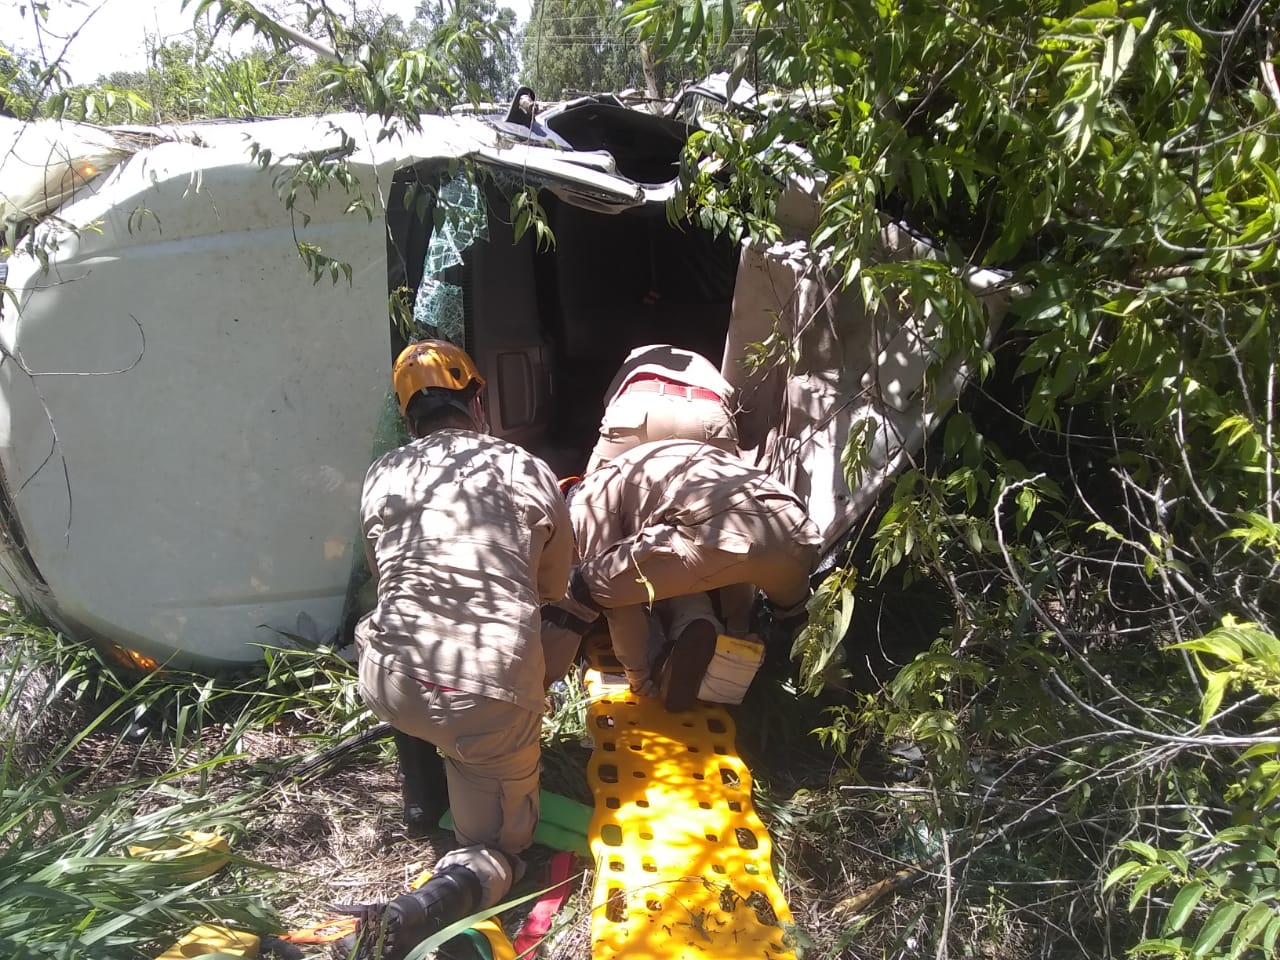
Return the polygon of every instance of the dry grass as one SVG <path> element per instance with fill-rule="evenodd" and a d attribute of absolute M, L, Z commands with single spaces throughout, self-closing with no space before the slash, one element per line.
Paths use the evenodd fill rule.
<path fill-rule="evenodd" d="M 334 915 L 330 905 L 394 899 L 456 843 L 452 831 L 436 830 L 424 837 L 408 837 L 403 828 L 395 760 L 387 740 L 306 784 L 280 777 L 264 786 L 241 833 L 232 839 L 235 858 L 261 875 L 254 882 L 266 884 L 268 900 L 290 927 L 305 927 Z M 84 782 L 99 788 L 157 775 L 172 767 L 173 747 L 156 739 L 134 744 L 106 732 L 86 738 L 69 758 L 69 766 L 83 771 Z M 213 796 L 245 789 L 245 777 L 260 776 L 261 763 L 297 755 L 296 732 L 255 731 L 244 734 L 240 746 L 246 758 L 230 766 L 210 788 Z M 564 960 L 588 957 L 591 875 L 589 869 L 552 929 L 550 956 Z M 570 739 L 549 744 L 546 787 L 582 800 L 586 787 L 581 764 L 586 754 L 580 744 Z M 543 887 L 552 850 L 536 845 L 526 854 L 529 870 L 513 897 Z M 513 939 L 531 908 L 531 903 L 508 910 L 501 919 Z M 308 955 L 327 956 L 318 946 Z M 210 749 L 216 745 L 216 737 L 208 735 Z"/>

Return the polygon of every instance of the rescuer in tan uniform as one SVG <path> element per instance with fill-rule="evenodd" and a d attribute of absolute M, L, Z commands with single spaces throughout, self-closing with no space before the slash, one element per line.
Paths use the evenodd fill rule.
<path fill-rule="evenodd" d="M 638 347 L 628 355 L 606 392 L 604 413 L 597 443 L 587 464 L 587 474 L 627 450 L 644 442 L 677 438 L 702 441 L 736 454 L 738 437 L 732 410 L 734 389 L 708 360 L 696 353 L 662 343 Z"/>
<path fill-rule="evenodd" d="M 529 846 L 539 813 L 540 733 L 545 694 L 539 611 L 542 602 L 562 597 L 575 552 L 567 508 L 551 468 L 522 448 L 487 435 L 480 395 L 484 382 L 468 354 L 443 340 L 410 344 L 395 363 L 392 381 L 414 441 L 379 458 L 367 472 L 361 506 L 364 546 L 378 589 L 377 606 L 356 628 L 361 693 L 373 712 L 408 737 L 433 744 L 443 753 L 455 833 L 463 848 L 446 855 L 435 868 L 464 864 L 481 882 L 485 907 L 497 904 L 523 869 L 519 854 Z"/>
<path fill-rule="evenodd" d="M 742 583 L 755 584 L 766 594 L 779 620 L 802 615 L 821 539 L 798 497 L 763 471 L 712 445 L 686 440 L 664 440 L 633 447 L 587 475 L 571 494 L 570 508 L 580 559 L 571 577 L 568 594 L 560 603 L 544 609 L 545 627 L 584 632 L 602 609 L 608 621 L 614 650 L 634 691 L 654 696 L 660 687 L 651 674 L 645 604 Z M 681 710 L 691 706 L 714 650 L 718 627 L 707 608 L 704 614 L 677 613 L 661 685 L 668 709 Z"/>

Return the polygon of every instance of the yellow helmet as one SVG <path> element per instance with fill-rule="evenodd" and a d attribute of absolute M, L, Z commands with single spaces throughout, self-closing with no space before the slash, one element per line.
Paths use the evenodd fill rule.
<path fill-rule="evenodd" d="M 422 390 L 432 388 L 454 391 L 464 390 L 473 384 L 483 387 L 485 382 L 472 359 L 462 348 L 443 340 L 425 340 L 408 345 L 401 353 L 393 366 L 393 382 L 402 415 L 406 411 L 411 399 Z"/>

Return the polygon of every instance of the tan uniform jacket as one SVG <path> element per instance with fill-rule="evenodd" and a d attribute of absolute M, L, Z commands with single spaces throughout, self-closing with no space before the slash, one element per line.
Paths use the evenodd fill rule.
<path fill-rule="evenodd" d="M 820 541 L 817 530 L 807 519 L 802 500 L 765 472 L 716 447 L 691 440 L 663 440 L 635 446 L 587 476 L 576 491 L 571 512 L 580 555 L 585 563 L 647 527 L 675 527 L 693 544 L 733 553 L 747 553 L 752 545 L 772 545 L 801 552 L 812 552 Z"/>
<path fill-rule="evenodd" d="M 544 666 L 540 635 L 540 603 L 562 597 L 575 553 L 568 513 L 553 473 L 545 463 L 520 447 L 479 433 L 453 429 L 437 431 L 383 456 L 370 467 L 365 482 L 361 510 L 365 547 L 378 585 L 378 606 L 356 628 L 362 656 L 396 672 L 537 711 L 542 711 Z"/>
<path fill-rule="evenodd" d="M 607 409 L 626 383 L 640 374 L 651 374 L 683 384 L 710 390 L 718 394 L 730 410 L 735 390 L 724 378 L 716 367 L 700 354 L 665 344 L 639 346 L 627 356 L 606 392 L 604 404 Z"/>

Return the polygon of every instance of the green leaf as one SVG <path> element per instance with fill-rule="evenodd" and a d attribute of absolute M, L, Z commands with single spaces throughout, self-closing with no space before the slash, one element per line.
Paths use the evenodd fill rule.
<path fill-rule="evenodd" d="M 1117 16 L 1117 0 L 1100 0 L 1089 5 L 1073 15 L 1072 20 L 1100 19 L 1111 18 Z"/>
<path fill-rule="evenodd" d="M 1110 90 L 1123 75 L 1133 57 L 1136 48 L 1137 32 L 1132 24 L 1127 23 L 1118 31 L 1111 34 L 1105 43 L 1101 79 L 1104 93 Z"/>
<path fill-rule="evenodd" d="M 1171 870 L 1163 864 L 1157 864 L 1148 868 L 1136 882 L 1130 896 L 1129 906 L 1130 912 L 1134 909 L 1148 891 L 1154 886 L 1161 883 L 1170 878 Z"/>
<path fill-rule="evenodd" d="M 1205 956 L 1228 932 L 1244 909 L 1244 905 L 1234 900 L 1227 900 L 1219 903 L 1203 926 L 1192 947 L 1192 957 Z"/>
<path fill-rule="evenodd" d="M 1229 956 L 1233 960 L 1241 956 L 1252 944 L 1263 931 L 1271 918 L 1275 915 L 1275 911 L 1268 903 L 1260 902 L 1253 905 L 1241 920 L 1234 935 Z"/>
<path fill-rule="evenodd" d="M 1280 913 L 1270 921 L 1262 938 L 1261 943 L 1262 952 L 1264 956 L 1274 956 L 1277 943 L 1280 938 Z"/>
<path fill-rule="evenodd" d="M 1207 679 L 1205 690 L 1202 698 L 1200 716 L 1200 725 L 1202 730 L 1218 712 L 1226 689 L 1231 678 L 1231 674 L 1224 672 L 1212 673 Z"/>
<path fill-rule="evenodd" d="M 1031 519 L 1039 501 L 1039 497 L 1035 490 L 1028 486 L 1020 489 L 1016 498 L 1017 508 L 1017 526 L 1020 531 Z"/>
<path fill-rule="evenodd" d="M 1143 865 L 1134 861 L 1126 861 L 1110 871 L 1104 881 L 1103 889 L 1106 890 L 1126 879 L 1133 874 L 1143 869 Z"/>
<path fill-rule="evenodd" d="M 1135 945 L 1130 952 L 1135 955 L 1148 954 L 1157 954 L 1166 957 L 1181 957 L 1185 955 L 1187 946 L 1187 938 L 1162 938 L 1144 940 Z"/>
<path fill-rule="evenodd" d="M 1153 863 L 1159 860 L 1158 850 L 1151 845 L 1141 841 L 1128 840 L 1121 845 L 1127 849 L 1142 856 L 1149 863 Z"/>
<path fill-rule="evenodd" d="M 1206 888 L 1204 884 L 1197 881 L 1183 887 L 1175 897 L 1165 921 L 1164 930 L 1166 934 L 1179 932 L 1202 898 Z"/>

